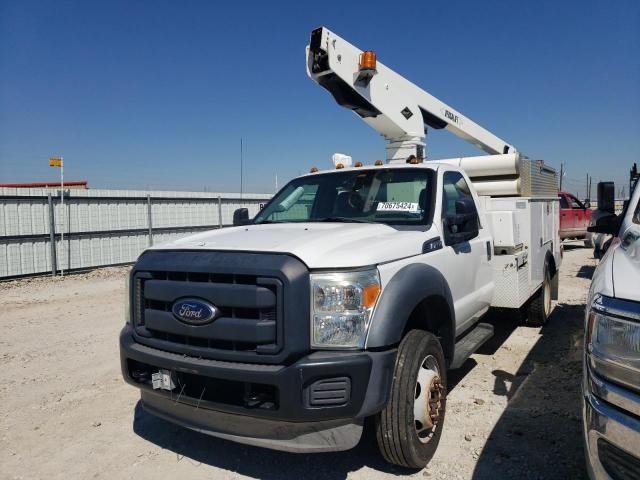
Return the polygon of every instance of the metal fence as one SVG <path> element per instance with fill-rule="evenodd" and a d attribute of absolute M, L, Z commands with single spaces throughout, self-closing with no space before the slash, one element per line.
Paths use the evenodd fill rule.
<path fill-rule="evenodd" d="M 66 271 L 133 262 L 144 248 L 196 232 L 231 226 L 234 209 L 248 207 L 250 216 L 255 215 L 271 195 L 264 194 L 231 194 L 219 193 L 107 190 L 66 190 L 64 198 L 64 212 L 60 200 L 60 191 L 55 189 L 24 189 L 0 188 L 0 278 L 57 272 L 62 268 Z"/>

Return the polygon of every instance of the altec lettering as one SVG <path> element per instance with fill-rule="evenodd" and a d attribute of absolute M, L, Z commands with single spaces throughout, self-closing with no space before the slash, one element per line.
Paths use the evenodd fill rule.
<path fill-rule="evenodd" d="M 459 118 L 458 115 L 455 114 L 445 109 L 444 113 L 445 117 L 455 123 L 458 123 Z"/>

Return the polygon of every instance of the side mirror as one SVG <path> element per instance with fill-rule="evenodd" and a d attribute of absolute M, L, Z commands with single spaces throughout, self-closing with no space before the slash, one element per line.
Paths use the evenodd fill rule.
<path fill-rule="evenodd" d="M 236 226 L 240 226 L 245 225 L 250 222 L 249 221 L 248 209 L 246 208 L 239 208 L 234 211 L 233 218 L 233 225 Z"/>
<path fill-rule="evenodd" d="M 455 201 L 456 214 L 452 215 L 448 215 L 444 217 L 443 221 L 445 229 L 445 244 L 450 245 L 455 244 L 470 240 L 476 237 L 479 233 L 479 228 L 478 213 L 474 202 L 472 198 L 466 198 Z"/>
<path fill-rule="evenodd" d="M 615 210 L 615 193 L 614 182 L 599 182 L 597 186 L 597 206 L 599 210 L 607 212 L 614 214 Z"/>
<path fill-rule="evenodd" d="M 620 220 L 618 216 L 614 215 L 607 215 L 597 220 L 595 225 L 589 227 L 587 228 L 588 232 L 614 235 L 616 235 L 619 229 L 620 225 Z"/>
<path fill-rule="evenodd" d="M 585 199 L 583 203 L 585 208 L 585 209 L 589 209 L 591 208 L 590 199 L 586 198 L 588 199 Z"/>

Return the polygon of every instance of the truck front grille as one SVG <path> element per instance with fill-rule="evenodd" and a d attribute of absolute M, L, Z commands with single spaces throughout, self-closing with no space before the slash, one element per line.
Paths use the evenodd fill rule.
<path fill-rule="evenodd" d="M 203 358 L 219 358 L 221 352 L 242 352 L 247 355 L 274 354 L 282 349 L 282 316 L 281 311 L 283 290 L 281 281 L 272 277 L 255 275 L 216 273 L 161 271 L 135 273 L 133 298 L 134 308 L 134 325 L 136 333 L 144 343 L 152 342 L 154 347 Z M 182 298 L 202 299 L 214 305 L 220 313 L 213 322 L 200 326 L 189 325 L 178 320 L 172 313 L 173 303 Z"/>

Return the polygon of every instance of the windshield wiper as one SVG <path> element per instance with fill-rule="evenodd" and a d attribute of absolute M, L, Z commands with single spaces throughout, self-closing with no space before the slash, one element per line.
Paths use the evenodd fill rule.
<path fill-rule="evenodd" d="M 311 219 L 308 221 L 317 222 L 328 222 L 351 223 L 376 223 L 376 222 L 369 220 L 354 218 L 336 216 L 332 217 L 328 217 L 316 219 Z"/>

